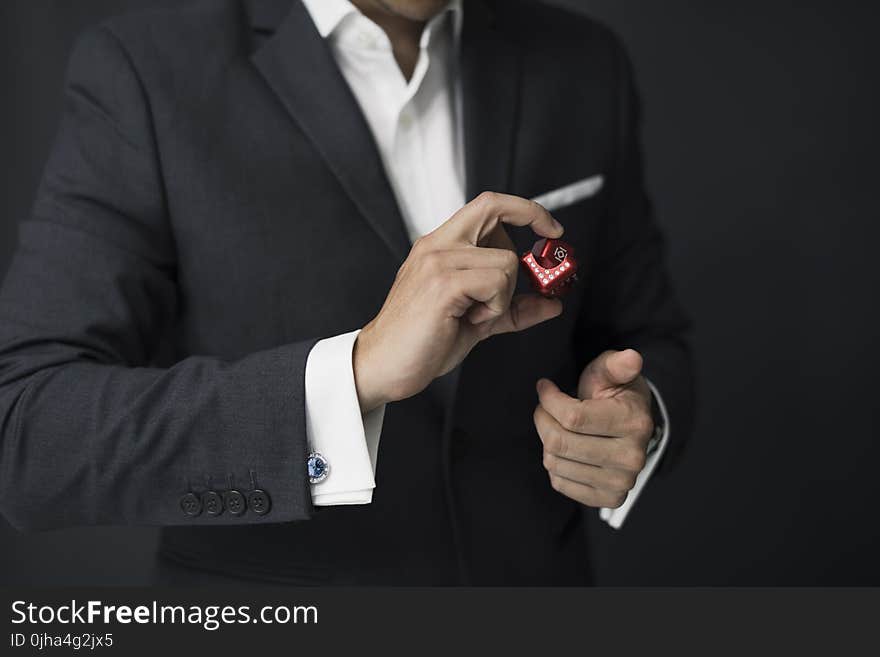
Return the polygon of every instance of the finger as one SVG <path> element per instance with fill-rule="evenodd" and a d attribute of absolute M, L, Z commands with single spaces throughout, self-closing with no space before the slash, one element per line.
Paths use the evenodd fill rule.
<path fill-rule="evenodd" d="M 638 472 L 619 469 L 603 468 L 559 457 L 549 452 L 544 452 L 543 465 L 549 474 L 587 485 L 600 490 L 619 493 L 626 493 L 634 487 Z"/>
<path fill-rule="evenodd" d="M 633 412 L 628 405 L 617 399 L 581 400 L 570 396 L 561 391 L 556 384 L 547 379 L 540 379 L 536 386 L 540 404 L 566 429 L 575 433 L 614 437 L 627 436 L 628 422 Z"/>
<path fill-rule="evenodd" d="M 519 266 L 519 259 L 514 251 L 502 248 L 494 248 L 467 246 L 463 248 L 455 248 L 435 251 L 425 258 L 428 267 L 435 267 L 439 270 L 491 268 L 501 269 L 509 273 L 515 279 Z"/>
<path fill-rule="evenodd" d="M 542 406 L 538 405 L 533 414 L 534 422 L 545 451 L 562 458 L 603 468 L 610 468 L 638 472 L 644 467 L 646 458 L 644 448 L 631 441 L 572 432 L 566 429 Z"/>
<path fill-rule="evenodd" d="M 522 331 L 548 320 L 558 317 L 562 313 L 563 305 L 559 299 L 552 299 L 530 294 L 514 296 L 507 311 L 498 317 L 492 327 L 491 334 L 495 335 L 505 333 Z"/>
<path fill-rule="evenodd" d="M 504 272 L 508 279 L 506 298 L 503 305 L 508 306 L 515 288 L 519 259 L 511 250 L 467 246 L 462 248 L 435 250 L 429 252 L 420 258 L 419 262 L 429 275 L 438 276 L 450 270 L 487 269 L 498 269 Z M 456 304 L 456 317 L 463 307 L 467 318 L 472 324 L 478 324 L 497 317 L 501 311 L 500 305 L 490 307 L 482 303 L 468 304 L 465 298 L 462 305 Z"/>
<path fill-rule="evenodd" d="M 466 314 L 475 303 L 483 303 L 490 311 L 492 317 L 499 317 L 509 310 L 511 281 L 503 270 L 494 268 L 456 270 L 448 276 L 448 289 L 452 295 L 451 315 L 459 319 Z"/>
<path fill-rule="evenodd" d="M 508 279 L 506 295 L 502 295 L 504 306 L 508 307 L 515 288 L 519 259 L 513 251 L 501 248 L 490 248 L 467 246 L 465 248 L 449 249 L 432 252 L 424 258 L 425 266 L 434 268 L 438 272 L 449 270 L 486 269 L 496 268 L 504 272 Z M 490 306 L 484 303 L 477 303 L 469 307 L 465 317 L 473 324 L 479 324 L 498 317 L 500 305 Z"/>
<path fill-rule="evenodd" d="M 512 195 L 490 192 L 484 192 L 458 211 L 446 222 L 434 231 L 433 236 L 451 242 L 463 242 L 475 245 L 480 244 L 502 224 L 521 226 L 530 226 L 535 233 L 542 237 L 557 238 L 562 236 L 563 228 L 543 207 L 533 201 Z"/>
<path fill-rule="evenodd" d="M 618 508 L 625 502 L 627 494 L 602 490 L 582 483 L 563 478 L 556 475 L 549 474 L 551 486 L 558 492 L 580 503 L 591 507 Z"/>
<path fill-rule="evenodd" d="M 579 393 L 583 398 L 593 398 L 605 391 L 627 385 L 635 380 L 641 373 L 643 362 L 642 356 L 636 351 L 631 349 L 620 351 L 607 351 L 602 353 L 587 366 L 581 376 L 578 387 Z"/>

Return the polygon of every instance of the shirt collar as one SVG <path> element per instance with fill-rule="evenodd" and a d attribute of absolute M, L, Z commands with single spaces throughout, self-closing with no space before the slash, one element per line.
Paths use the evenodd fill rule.
<path fill-rule="evenodd" d="M 357 8 L 348 0 L 302 0 L 312 19 L 321 37 L 326 39 L 336 29 L 346 16 L 358 12 Z"/>
<path fill-rule="evenodd" d="M 350 15 L 361 13 L 349 0 L 302 0 L 312 19 L 321 37 L 325 39 L 332 35 L 343 21 Z M 431 20 L 423 33 L 421 45 L 425 47 L 432 31 L 432 26 L 440 22 L 446 13 L 451 13 L 453 20 L 453 32 L 457 41 L 461 32 L 462 20 L 462 0 L 450 0 L 445 8 Z"/>

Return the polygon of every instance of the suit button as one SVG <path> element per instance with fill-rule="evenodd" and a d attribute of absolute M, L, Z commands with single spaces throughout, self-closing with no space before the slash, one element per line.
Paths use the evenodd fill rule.
<path fill-rule="evenodd" d="M 208 491 L 202 494 L 201 502 L 207 514 L 211 516 L 217 516 L 223 513 L 224 506 L 222 497 L 215 491 Z"/>
<path fill-rule="evenodd" d="M 194 517 L 198 516 L 202 511 L 202 504 L 198 496 L 191 492 L 183 496 L 180 501 L 180 507 L 187 516 Z"/>
<path fill-rule="evenodd" d="M 260 489 L 257 489 L 250 492 L 249 495 L 248 504 L 252 511 L 258 515 L 264 515 L 269 512 L 271 505 L 271 501 L 269 495 L 264 491 Z"/>
<path fill-rule="evenodd" d="M 239 516 L 246 512 L 246 501 L 244 495 L 239 491 L 234 489 L 225 492 L 223 497 L 225 505 L 231 515 Z"/>

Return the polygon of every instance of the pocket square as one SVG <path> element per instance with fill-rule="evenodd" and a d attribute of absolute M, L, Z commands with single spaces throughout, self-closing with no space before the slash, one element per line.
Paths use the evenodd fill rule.
<path fill-rule="evenodd" d="M 535 197 L 532 200 L 538 203 L 550 212 L 555 211 L 584 199 L 591 197 L 598 193 L 604 185 L 604 177 L 600 175 L 595 175 Z"/>

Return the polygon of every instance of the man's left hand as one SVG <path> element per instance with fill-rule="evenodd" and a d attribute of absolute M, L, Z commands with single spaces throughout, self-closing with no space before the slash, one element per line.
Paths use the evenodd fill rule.
<path fill-rule="evenodd" d="M 543 444 L 543 462 L 555 490 L 587 506 L 616 508 L 622 505 L 646 462 L 648 445 L 654 430 L 651 409 L 651 391 L 641 372 L 643 360 L 639 352 L 630 349 L 622 351 L 606 351 L 590 363 L 579 377 L 578 399 L 565 394 L 551 381 L 543 378 L 537 382 L 539 401 L 534 413 L 534 422 Z"/>

